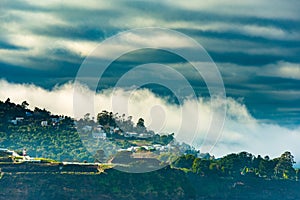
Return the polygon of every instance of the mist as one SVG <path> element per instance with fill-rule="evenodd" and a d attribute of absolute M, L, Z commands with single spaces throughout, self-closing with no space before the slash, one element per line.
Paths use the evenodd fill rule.
<path fill-rule="evenodd" d="M 166 99 L 155 94 L 147 89 L 141 89 L 133 91 L 120 88 L 105 90 L 95 94 L 85 86 L 81 86 L 80 94 L 83 97 L 93 97 L 94 107 L 86 109 L 83 105 L 81 108 L 73 108 L 74 88 L 73 84 L 69 83 L 47 90 L 31 84 L 20 84 L 10 83 L 5 80 L 0 80 L 0 100 L 4 101 L 8 98 L 15 103 L 20 103 L 27 101 L 31 110 L 35 107 L 44 108 L 48 110 L 53 114 L 65 115 L 77 118 L 87 113 L 91 113 L 94 117 L 103 110 L 111 111 L 120 114 L 125 114 L 132 117 L 135 123 L 141 116 L 145 121 L 147 128 L 161 134 L 165 134 L 174 133 L 177 140 L 188 143 L 198 148 L 203 152 L 207 150 L 212 154 L 218 157 L 234 152 L 247 151 L 257 155 L 274 157 L 278 157 L 285 151 L 290 151 L 294 155 L 298 164 L 300 160 L 300 152 L 298 140 L 300 142 L 300 125 L 293 128 L 286 127 L 273 123 L 266 123 L 254 118 L 249 112 L 243 102 L 228 97 L 226 103 L 227 113 L 223 129 L 218 135 L 218 139 L 207 147 L 201 145 L 210 140 L 210 136 L 207 134 L 212 119 L 213 106 L 218 104 L 218 102 L 211 102 L 209 98 L 187 99 L 181 105 L 169 103 Z M 77 116 L 73 115 L 76 110 Z"/>

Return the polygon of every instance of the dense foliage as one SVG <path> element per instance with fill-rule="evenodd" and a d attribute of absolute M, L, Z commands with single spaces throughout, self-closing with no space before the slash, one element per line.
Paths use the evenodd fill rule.
<path fill-rule="evenodd" d="M 8 98 L 5 102 L 0 102 L 0 148 L 7 148 L 21 151 L 24 147 L 28 149 L 28 154 L 34 157 L 44 157 L 60 161 L 70 160 L 74 161 L 104 162 L 106 156 L 104 150 L 98 149 L 95 153 L 96 157 L 89 154 L 83 144 L 74 122 L 70 117 L 53 115 L 48 111 L 44 109 L 36 108 L 32 111 L 28 108 L 28 103 L 25 101 L 20 105 L 10 102 Z M 203 177 L 238 177 L 242 176 L 257 177 L 264 179 L 280 179 L 299 180 L 299 170 L 294 169 L 294 156 L 289 152 L 283 153 L 280 157 L 273 159 L 267 157 L 255 156 L 246 152 L 242 152 L 237 154 L 233 153 L 219 159 L 215 159 L 212 157 L 197 157 L 196 151 L 187 150 L 185 155 L 179 158 L 173 163 L 173 167 L 197 174 Z M 167 135 L 159 135 L 147 130 L 144 124 L 144 120 L 141 117 L 135 125 L 132 121 L 132 117 L 120 116 L 103 110 L 97 117 L 97 122 L 90 118 L 89 114 L 85 115 L 84 118 L 76 122 L 76 126 L 91 125 L 95 125 L 99 124 L 108 130 L 111 127 L 120 127 L 120 130 L 125 131 L 147 132 L 154 135 L 150 139 L 141 140 L 144 144 L 153 143 L 165 145 L 173 140 L 173 134 Z M 118 138 L 120 136 L 114 136 L 112 140 L 122 147 L 127 147 L 137 142 L 129 138 L 125 140 Z M 166 154 L 161 155 L 161 161 L 167 160 L 171 157 Z M 47 125 L 42 125 L 43 120 L 47 122 Z M 18 117 L 20 121 L 12 121 L 17 119 Z"/>
<path fill-rule="evenodd" d="M 255 156 L 249 153 L 245 152 L 240 153 L 236 154 L 233 153 L 219 159 L 205 159 L 197 158 L 192 155 L 185 155 L 177 159 L 173 164 L 173 166 L 179 168 L 191 171 L 202 176 L 213 177 L 217 176 L 220 177 L 238 177 L 243 176 L 258 177 L 266 179 L 280 179 L 299 180 L 300 171 L 293 168 L 294 160 L 293 155 L 289 152 L 284 153 L 279 157 L 274 159 L 270 159 L 267 155 L 264 159 L 260 156 L 255 157 Z"/>
<path fill-rule="evenodd" d="M 264 199 L 265 200 L 296 200 L 300 199 L 299 182 L 291 181 L 274 180 L 270 181 L 245 176 L 238 178 L 206 177 L 191 173 L 184 173 L 183 171 L 172 169 L 167 167 L 158 171 L 148 173 L 136 174 L 126 173 L 111 169 L 105 171 L 105 173 L 97 174 L 71 173 L 8 173 L 0 177 L 0 199 L 81 199 L 136 200 L 141 199 L 150 200 L 154 199 L 167 200 L 171 199 L 176 200 L 189 200 L 194 199 L 217 200 L 221 199 L 228 200 L 238 199 L 239 200 L 245 199 L 250 200 Z"/>
<path fill-rule="evenodd" d="M 88 153 L 82 144 L 79 135 L 74 126 L 74 122 L 70 117 L 53 115 L 48 111 L 44 109 L 35 108 L 34 111 L 27 109 L 28 103 L 24 102 L 20 105 L 11 103 L 9 99 L 4 102 L 0 102 L 0 147 L 12 149 L 21 151 L 23 148 L 27 148 L 28 154 L 34 157 L 45 157 L 63 161 L 64 160 L 74 160 L 83 161 L 85 160 L 92 161 L 93 157 Z M 10 121 L 17 118 L 24 118 L 15 124 Z M 42 126 L 41 122 L 46 120 L 49 126 Z M 53 124 L 53 119 L 58 119 L 62 119 Z"/>
<path fill-rule="evenodd" d="M 23 147 L 28 150 L 28 155 L 35 157 L 45 157 L 61 161 L 86 161 L 91 162 L 95 161 L 95 157 L 89 153 L 92 150 L 87 151 L 86 146 L 95 149 L 95 154 L 99 149 L 99 143 L 93 139 L 92 143 L 87 142 L 84 137 L 79 131 L 85 126 L 90 126 L 94 127 L 98 124 L 103 125 L 108 137 L 110 138 L 110 142 L 106 142 L 102 144 L 102 148 L 106 148 L 104 146 L 113 144 L 112 149 L 123 148 L 127 148 L 138 143 L 150 144 L 154 143 L 164 145 L 170 143 L 173 139 L 173 134 L 167 135 L 160 135 L 156 134 L 152 131 L 147 130 L 144 124 L 144 121 L 141 117 L 135 125 L 132 121 L 132 117 L 126 117 L 125 115 L 119 116 L 110 112 L 104 111 L 99 113 L 96 122 L 90 118 L 90 114 L 86 114 L 82 119 L 75 121 L 71 118 L 67 116 L 61 116 L 53 115 L 45 109 L 41 109 L 36 107 L 33 111 L 27 108 L 29 105 L 25 100 L 21 105 L 13 103 L 8 99 L 4 102 L 0 101 L 0 148 L 7 148 L 16 150 L 22 152 Z M 133 132 L 144 133 L 152 135 L 151 139 L 147 140 L 138 141 L 116 134 L 110 134 L 110 127 L 119 127 L 122 132 L 128 131 Z M 97 156 L 96 161 L 100 161 Z M 92 131 L 89 131 L 91 136 Z"/>

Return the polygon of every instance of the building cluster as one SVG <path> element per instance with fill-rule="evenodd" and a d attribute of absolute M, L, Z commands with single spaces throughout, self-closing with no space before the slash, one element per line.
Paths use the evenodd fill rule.
<path fill-rule="evenodd" d="M 108 137 L 112 137 L 117 136 L 123 138 L 124 140 L 128 139 L 133 140 L 148 140 L 153 144 L 145 145 L 133 145 L 127 148 L 121 148 L 116 150 L 119 152 L 128 152 L 135 153 L 144 151 L 160 153 L 171 152 L 178 152 L 183 154 L 187 152 L 191 153 L 196 154 L 197 157 L 204 157 L 208 155 L 201 154 L 189 145 L 185 143 L 174 140 L 170 143 L 166 145 L 158 144 L 160 143 L 155 143 L 153 139 L 154 139 L 155 133 L 153 132 L 140 133 L 134 132 L 123 132 L 120 128 L 116 127 L 105 127 L 101 125 L 85 125 L 80 129 L 82 133 L 87 134 L 94 139 L 102 140 L 106 140 Z"/>
<path fill-rule="evenodd" d="M 48 120 L 42 120 L 41 119 L 40 124 L 42 127 L 46 127 L 52 125 L 52 126 L 56 126 L 58 125 L 60 121 L 64 120 L 64 117 L 60 116 L 58 117 L 53 117 Z M 23 123 L 25 119 L 23 118 L 25 117 L 16 117 L 13 119 L 8 121 L 11 123 L 15 125 L 17 125 Z M 26 116 L 29 117 L 33 115 L 29 112 L 26 112 Z"/>
<path fill-rule="evenodd" d="M 94 126 L 88 125 L 84 125 L 81 130 L 83 133 L 87 133 L 92 132 L 92 134 L 93 138 L 97 139 L 101 139 L 105 140 L 107 137 L 107 133 L 111 134 L 112 135 L 116 134 L 125 138 L 129 138 L 146 139 L 151 138 L 155 135 L 152 133 L 146 133 L 128 132 L 124 132 L 118 127 L 114 127 L 110 126 L 109 128 L 105 130 L 105 128 L 101 125 Z"/>
<path fill-rule="evenodd" d="M 16 118 L 9 121 L 10 122 L 15 125 L 19 124 L 20 123 L 24 120 L 24 117 L 16 117 Z"/>
<path fill-rule="evenodd" d="M 126 149 L 119 149 L 118 152 L 123 152 L 125 151 L 134 153 L 135 152 L 141 151 L 142 150 L 151 151 L 164 152 L 168 152 L 174 149 L 175 147 L 170 144 L 166 145 L 157 144 L 153 144 L 153 145 L 134 146 L 132 146 Z"/>

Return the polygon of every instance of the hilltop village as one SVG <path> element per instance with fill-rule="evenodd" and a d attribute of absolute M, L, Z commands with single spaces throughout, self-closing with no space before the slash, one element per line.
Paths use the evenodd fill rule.
<path fill-rule="evenodd" d="M 132 117 L 123 115 L 119 116 L 110 112 L 104 111 L 99 113 L 96 120 L 92 119 L 88 113 L 81 119 L 75 120 L 67 116 L 57 115 L 53 115 L 45 109 L 35 108 L 33 111 L 28 108 L 29 104 L 25 101 L 21 104 L 14 104 L 8 99 L 4 102 L 0 102 L 0 120 L 0 134 L 1 138 L 0 143 L 2 149 L 15 149 L 21 156 L 23 149 L 27 149 L 27 156 L 38 157 L 46 157 L 53 160 L 75 162 L 107 162 L 119 153 L 126 152 L 130 152 L 132 156 L 139 157 L 162 158 L 166 161 L 171 159 L 171 157 L 188 154 L 192 154 L 197 157 L 210 157 L 210 154 L 203 154 L 189 145 L 175 140 L 174 133 L 168 134 L 155 133 L 145 127 L 144 121 L 141 117 L 136 124 L 132 121 Z"/>

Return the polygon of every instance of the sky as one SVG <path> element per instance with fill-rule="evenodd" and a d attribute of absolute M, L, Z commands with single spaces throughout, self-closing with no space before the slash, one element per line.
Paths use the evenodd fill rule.
<path fill-rule="evenodd" d="M 232 0 L 150 1 L 116 1 L 74 0 L 16 1 L 2 0 L 0 4 L 0 97 L 2 101 L 9 97 L 12 101 L 21 102 L 26 99 L 31 106 L 45 107 L 55 113 L 73 115 L 72 111 L 73 83 L 82 64 L 100 43 L 111 37 L 128 30 L 147 27 L 157 27 L 174 30 L 186 35 L 202 45 L 217 66 L 223 80 L 228 101 L 226 119 L 221 138 L 212 153 L 220 155 L 233 151 L 248 150 L 257 154 L 268 154 L 277 156 L 285 150 L 293 151 L 300 162 L 300 152 L 297 148 L 297 142 L 300 138 L 300 59 L 300 2 L 296 0 L 281 1 L 277 0 L 254 0 L 236 1 Z M 207 124 L 205 119 L 212 111 L 208 103 L 209 94 L 204 80 L 200 77 L 196 77 L 192 67 L 182 58 L 168 52 L 155 49 L 144 49 L 129 53 L 115 60 L 103 75 L 102 82 L 98 84 L 96 99 L 100 102 L 97 109 L 109 109 L 110 98 L 108 94 L 123 74 L 131 70 L 136 66 L 148 63 L 160 63 L 176 70 L 188 80 L 196 94 L 196 98 L 187 100 L 179 107 L 173 100 L 172 91 L 156 85 L 148 85 L 135 93 L 138 97 L 127 103 L 134 106 L 129 114 L 137 118 L 142 115 L 150 126 L 155 117 L 148 114 L 152 108 L 153 113 L 165 117 L 164 131 L 177 131 L 176 125 L 183 120 L 179 109 L 184 109 L 196 102 L 200 105 L 202 120 Z M 150 43 L 154 45 L 173 45 L 179 48 L 185 48 L 185 44 L 175 37 L 165 37 L 157 38 L 153 33 Z M 129 98 L 126 90 L 121 88 L 116 91 L 117 99 Z M 131 37 L 136 43 L 149 44 L 143 38 Z M 103 59 L 110 59 L 111 54 L 110 50 L 105 50 Z M 82 87 L 85 92 L 90 93 L 90 89 Z M 122 49 L 124 44 L 120 43 L 117 48 Z M 207 128 L 205 124 L 198 132 Z M 146 68 L 144 74 L 149 76 Z M 153 128 L 158 129 L 153 122 Z M 187 122 L 186 133 L 189 126 Z"/>

